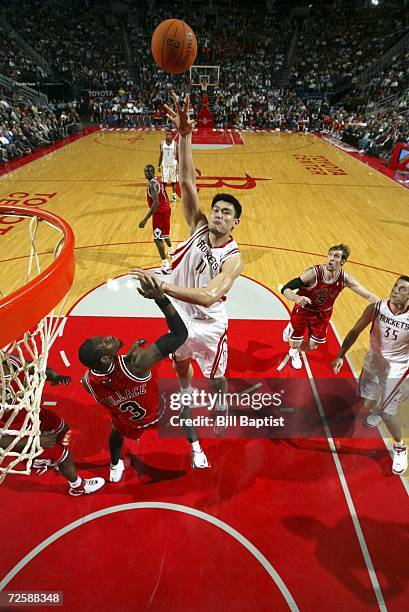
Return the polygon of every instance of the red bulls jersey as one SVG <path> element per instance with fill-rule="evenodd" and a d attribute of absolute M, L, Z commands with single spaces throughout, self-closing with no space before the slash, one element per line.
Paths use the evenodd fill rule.
<path fill-rule="evenodd" d="M 131 373 L 125 364 L 125 355 L 117 355 L 106 373 L 98 373 L 88 369 L 83 377 L 84 384 L 96 401 L 108 408 L 111 414 L 114 426 L 118 424 L 119 431 L 124 428 L 128 429 L 139 429 L 152 424 L 159 420 L 160 416 L 158 408 L 158 388 L 156 377 L 150 372 L 144 377 L 139 377 Z"/>
<path fill-rule="evenodd" d="M 345 286 L 345 276 L 342 267 L 339 271 L 337 276 L 331 280 L 325 280 L 324 275 L 324 266 L 320 265 L 314 266 L 315 276 L 315 283 L 309 287 L 303 287 L 298 290 L 298 295 L 305 296 L 311 299 L 311 304 L 304 307 L 305 310 L 318 312 L 322 313 L 323 312 L 332 310 L 336 298 Z"/>
<path fill-rule="evenodd" d="M 158 194 L 159 203 L 156 212 L 161 213 L 166 211 L 170 206 L 168 196 L 162 183 L 159 179 L 155 177 L 156 178 L 152 178 L 147 188 L 147 199 L 149 208 L 151 208 L 153 201 L 150 190 L 152 183 L 156 183 L 159 187 Z"/>

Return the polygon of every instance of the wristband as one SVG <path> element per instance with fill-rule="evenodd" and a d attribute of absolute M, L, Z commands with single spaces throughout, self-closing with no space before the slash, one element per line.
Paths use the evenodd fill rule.
<path fill-rule="evenodd" d="M 171 304 L 170 300 L 165 296 L 165 297 L 159 300 L 155 300 L 155 303 L 161 308 L 163 308 Z"/>

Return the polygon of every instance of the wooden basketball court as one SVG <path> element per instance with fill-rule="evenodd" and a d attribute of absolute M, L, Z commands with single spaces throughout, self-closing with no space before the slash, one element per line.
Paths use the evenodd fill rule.
<path fill-rule="evenodd" d="M 406 274 L 409 258 L 409 242 L 406 238 L 409 191 L 398 184 L 311 134 L 271 133 L 244 133 L 244 144 L 224 149 L 196 149 L 194 153 L 199 185 L 212 185 L 199 188 L 203 209 L 208 209 L 213 195 L 219 191 L 228 191 L 238 196 L 243 205 L 243 216 L 234 236 L 241 246 L 245 263 L 245 274 L 274 289 L 324 257 L 330 244 L 346 242 L 352 250 L 345 269 L 380 297 L 387 297 L 397 275 Z M 68 307 L 87 291 L 110 278 L 123 274 L 132 266 L 150 267 L 158 264 L 157 253 L 151 239 L 150 227 L 140 230 L 138 224 L 146 209 L 146 182 L 142 169 L 147 162 L 157 165 L 161 131 L 97 131 L 2 177 L 0 181 L 3 204 L 9 200 L 41 206 L 63 217 L 75 231 L 77 268 L 75 283 L 68 302 Z M 13 262 L 22 255 L 21 240 L 22 227 L 16 226 L 0 236 L 3 256 L 2 282 L 6 292 L 18 281 Z M 349 290 L 338 298 L 333 319 L 342 338 L 367 304 Z M 185 239 L 187 235 L 179 198 L 172 217 L 171 239 L 175 242 Z M 354 365 L 359 369 L 367 343 L 367 336 L 360 338 L 351 355 Z M 0 229 L 4 231 L 11 227 L 3 218 Z"/>
<path fill-rule="evenodd" d="M 0 588 L 64 590 L 67 609 L 131 609 L 127 593 L 141 605 L 135 609 L 219 610 L 326 609 L 343 604 L 344 609 L 404 609 L 408 593 L 408 554 L 404 547 L 409 487 L 405 479 L 390 476 L 390 460 L 382 440 L 334 442 L 326 427 L 328 390 L 322 382 L 312 382 L 307 405 L 317 405 L 322 431 L 315 440 L 298 441 L 214 439 L 204 444 L 213 468 L 203 473 L 191 471 L 186 448 L 177 440 L 163 440 L 148 432 L 132 453 L 145 468 L 135 467 L 124 483 L 110 484 L 90 499 L 70 500 L 58 475 L 7 477 L 0 490 L 9 521 L 0 531 L 5 543 Z M 288 314 L 280 300 L 279 287 L 311 265 L 323 261 L 329 246 L 343 241 L 351 247 L 351 257 L 344 268 L 381 298 L 387 297 L 397 276 L 408 273 L 409 243 L 407 239 L 409 190 L 315 135 L 269 132 L 196 134 L 194 155 L 200 199 L 206 211 L 216 192 L 231 192 L 243 205 L 242 220 L 234 233 L 246 264 L 240 290 L 230 298 L 237 313 L 230 325 L 231 377 L 278 377 L 276 367 L 286 350 L 280 336 Z M 56 343 L 53 366 L 60 369 L 56 353 L 64 349 L 73 383 L 68 389 L 46 389 L 46 399 L 56 401 L 75 432 L 73 450 L 81 470 L 106 476 L 108 460 L 106 437 L 110 420 L 79 388 L 81 369 L 75 353 L 85 333 L 125 333 L 127 341 L 144 334 L 119 311 L 128 268 L 160 266 L 149 223 L 143 231 L 137 227 L 146 210 L 146 182 L 142 170 L 147 163 L 157 165 L 162 132 L 149 130 L 98 130 L 0 177 L 2 203 L 36 205 L 63 217 L 73 228 L 76 239 L 76 277 L 65 308 L 71 315 L 63 338 Z M 338 337 L 344 337 L 368 303 L 346 289 L 337 300 L 328 344 L 308 359 L 306 379 L 331 381 L 330 363 L 338 348 Z M 1 289 L 5 294 L 20 284 L 28 250 L 25 223 L 14 224 L 4 217 L 0 219 Z M 188 237 L 179 197 L 172 216 L 171 237 L 174 243 Z M 351 366 L 358 374 L 369 342 L 366 332 L 351 352 Z M 158 315 L 146 334 L 153 341 L 165 325 Z M 54 242 L 46 232 L 39 251 L 50 251 Z M 35 531 L 29 529 L 29 516 L 43 514 Z M 128 580 L 136 563 L 144 582 Z M 119 278 L 110 295 L 103 291 L 108 279 Z M 20 531 L 17 547 L 11 544 L 9 529 Z M 91 583 L 96 596 L 92 604 L 85 593 Z M 173 376 L 169 364 L 163 364 L 163 376 Z M 346 365 L 345 379 L 351 383 L 354 374 Z M 148 326 L 148 315 L 142 315 L 139 327 Z M 115 550 L 115 562 L 112 568 L 109 550 Z M 181 572 L 189 588 L 181 588 Z M 75 530 L 81 528 L 81 547 Z M 16 511 L 16 497 L 24 501 Z M 43 569 L 55 563 L 52 572 Z M 107 589 L 98 589 L 102 579 Z"/>

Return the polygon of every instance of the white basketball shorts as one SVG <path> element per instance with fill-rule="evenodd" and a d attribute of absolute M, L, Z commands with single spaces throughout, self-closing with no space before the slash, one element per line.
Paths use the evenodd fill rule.
<path fill-rule="evenodd" d="M 175 165 L 171 166 L 163 166 L 163 168 L 162 181 L 166 183 L 176 183 L 177 181 L 177 167 L 178 166 Z"/>
<path fill-rule="evenodd" d="M 179 361 L 187 359 L 195 360 L 198 364 L 203 374 L 207 378 L 216 378 L 224 376 L 226 370 L 228 354 L 227 335 L 227 326 L 225 322 L 216 322 L 198 319 L 192 319 L 184 316 L 183 313 L 179 313 L 182 317 L 188 329 L 188 337 L 186 341 L 172 356 L 174 361 Z"/>
<path fill-rule="evenodd" d="M 387 414 L 393 416 L 397 414 L 399 404 L 407 399 L 409 392 L 409 383 L 406 375 L 408 368 L 407 364 L 403 364 L 394 362 L 388 362 L 388 367 L 379 367 L 378 361 L 373 353 L 369 352 L 365 355 L 364 365 L 360 377 L 358 385 L 358 392 L 361 398 L 372 400 L 377 400 L 379 408 Z"/>

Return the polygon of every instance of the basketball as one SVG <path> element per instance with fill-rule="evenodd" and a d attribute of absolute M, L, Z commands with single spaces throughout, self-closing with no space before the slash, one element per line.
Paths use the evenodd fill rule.
<path fill-rule="evenodd" d="M 155 30 L 152 37 L 151 46 L 152 54 L 157 65 L 167 72 L 175 74 L 182 73 L 188 70 L 195 60 L 197 52 L 197 43 L 195 34 L 188 24 L 181 20 L 175 19 L 168 19 L 159 24 Z"/>

